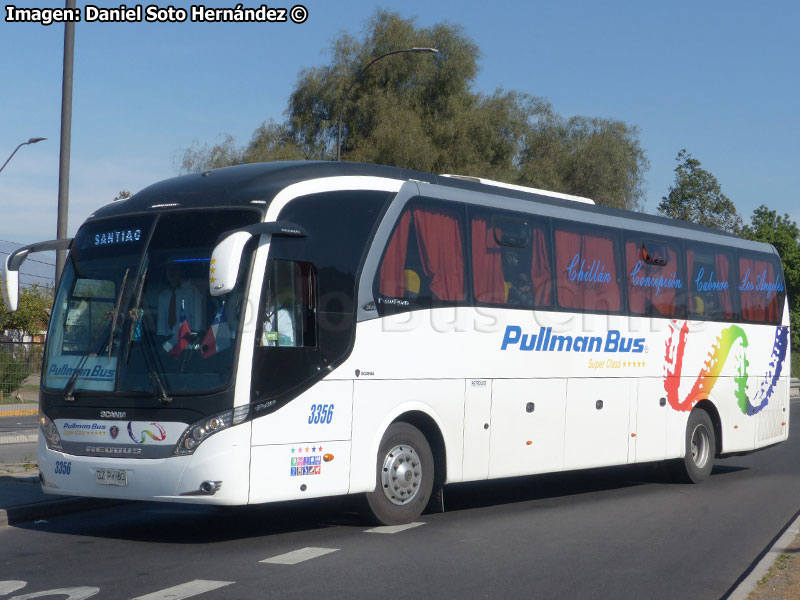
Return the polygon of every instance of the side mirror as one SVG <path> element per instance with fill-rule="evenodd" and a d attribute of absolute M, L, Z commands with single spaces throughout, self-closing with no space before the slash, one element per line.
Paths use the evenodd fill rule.
<path fill-rule="evenodd" d="M 292 223 L 277 221 L 278 222 L 259 223 L 239 229 L 226 232 L 220 236 L 221 241 L 215 246 L 211 256 L 209 278 L 209 291 L 212 296 L 219 296 L 231 292 L 236 285 L 243 248 L 252 236 L 264 234 L 287 237 L 308 237 L 307 232 L 299 226 Z"/>
<path fill-rule="evenodd" d="M 18 307 L 19 295 L 19 270 L 21 266 L 30 254 L 40 252 L 47 251 L 68 249 L 72 242 L 72 238 L 65 238 L 61 239 L 53 240 L 33 244 L 19 248 L 10 254 L 6 259 L 4 265 L 4 275 L 3 296 L 7 307 L 11 312 L 15 312 Z"/>
<path fill-rule="evenodd" d="M 7 309 L 13 313 L 18 309 L 19 289 L 19 274 L 18 270 L 13 270 L 9 269 L 9 264 L 10 256 L 4 261 L 3 296 Z"/>

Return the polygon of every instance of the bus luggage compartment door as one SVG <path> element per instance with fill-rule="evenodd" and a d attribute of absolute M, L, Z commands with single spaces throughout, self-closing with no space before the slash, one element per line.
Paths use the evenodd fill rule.
<path fill-rule="evenodd" d="M 490 461 L 490 477 L 502 477 L 557 471 L 563 468 L 566 384 L 566 379 L 494 379 L 492 386 Z"/>

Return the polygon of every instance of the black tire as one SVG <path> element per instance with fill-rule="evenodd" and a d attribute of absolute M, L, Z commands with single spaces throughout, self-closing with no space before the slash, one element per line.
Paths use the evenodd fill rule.
<path fill-rule="evenodd" d="M 711 419 L 707 412 L 701 409 L 696 409 L 690 415 L 687 425 L 685 436 L 685 457 L 674 462 L 674 473 L 677 480 L 687 483 L 701 483 L 708 479 L 712 471 L 716 449 L 715 430 Z"/>
<path fill-rule="evenodd" d="M 384 435 L 376 459 L 376 490 L 365 495 L 368 509 L 376 522 L 383 525 L 396 525 L 410 523 L 422 513 L 430 500 L 434 479 L 434 460 L 428 441 L 418 429 L 408 423 L 398 422 L 389 426 Z"/>

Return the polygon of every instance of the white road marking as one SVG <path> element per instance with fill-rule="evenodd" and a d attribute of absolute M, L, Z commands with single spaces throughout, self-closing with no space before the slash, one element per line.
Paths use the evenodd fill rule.
<path fill-rule="evenodd" d="M 0 581 L 0 595 L 4 595 L 12 593 L 26 586 L 28 582 L 16 580 L 8 580 L 6 581 Z"/>
<path fill-rule="evenodd" d="M 64 588 L 48 590 L 27 594 L 20 596 L 15 596 L 8 600 L 29 600 L 37 598 L 56 596 L 66 596 L 65 600 L 85 600 L 99 593 L 100 589 L 96 587 L 76 587 L 72 588 Z"/>
<path fill-rule="evenodd" d="M 263 563 L 293 565 L 334 552 L 339 550 L 332 548 L 308 547 L 259 561 Z"/>
<path fill-rule="evenodd" d="M 179 585 L 136 598 L 133 600 L 180 600 L 194 596 L 230 585 L 235 582 L 203 580 L 198 579 Z"/>
<path fill-rule="evenodd" d="M 407 524 L 403 525 L 389 526 L 383 526 L 370 529 L 364 531 L 368 533 L 373 533 L 392 534 L 403 531 L 420 526 L 425 524 L 422 522 L 414 522 Z"/>

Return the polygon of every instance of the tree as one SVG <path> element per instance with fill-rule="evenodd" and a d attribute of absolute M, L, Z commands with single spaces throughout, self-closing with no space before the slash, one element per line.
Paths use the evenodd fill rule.
<path fill-rule="evenodd" d="M 740 232 L 743 237 L 753 240 L 772 244 L 777 250 L 781 257 L 787 293 L 789 298 L 793 356 L 800 351 L 800 228 L 796 222 L 792 220 L 788 214 L 779 217 L 776 211 L 768 209 L 764 204 L 753 211 L 750 225 L 744 226 Z"/>
<path fill-rule="evenodd" d="M 732 201 L 722 193 L 720 184 L 714 175 L 701 167 L 701 162 L 693 157 L 683 148 L 676 157 L 678 165 L 675 169 L 675 184 L 669 188 L 668 196 L 662 198 L 658 208 L 658 212 L 669 217 L 699 224 L 731 233 L 737 232 L 742 227 L 742 221 Z"/>
<path fill-rule="evenodd" d="M 17 311 L 12 313 L 4 305 L 0 306 L 0 330 L 13 329 L 20 330 L 23 335 L 37 334 L 47 328 L 53 301 L 53 288 L 49 286 L 42 286 L 38 284 L 33 284 L 21 290 Z"/>
<path fill-rule="evenodd" d="M 648 162 L 638 140 L 638 130 L 620 121 L 584 117 L 562 118 L 546 100 L 522 92 L 499 90 L 487 95 L 471 91 L 477 74 L 480 51 L 459 25 L 439 24 L 426 28 L 416 27 L 414 20 L 380 9 L 368 22 L 362 39 L 343 33 L 333 40 L 328 64 L 302 70 L 289 99 L 285 122 L 267 122 L 256 129 L 249 144 L 239 148 L 229 135 L 216 145 L 196 143 L 178 155 L 176 162 L 181 172 L 196 172 L 212 168 L 249 162 L 291 159 L 331 160 L 335 157 L 339 114 L 343 120 L 342 159 L 398 166 L 433 172 L 466 174 L 594 197 L 599 203 L 628 208 L 640 208 L 643 196 L 643 178 Z M 411 53 L 392 55 L 375 63 L 355 81 L 354 77 L 369 61 L 392 50 L 416 47 L 436 47 L 438 55 Z"/>
<path fill-rule="evenodd" d="M 114 201 L 118 201 L 127 199 L 131 197 L 131 192 L 127 190 L 121 190 L 117 196 L 112 200 Z"/>

